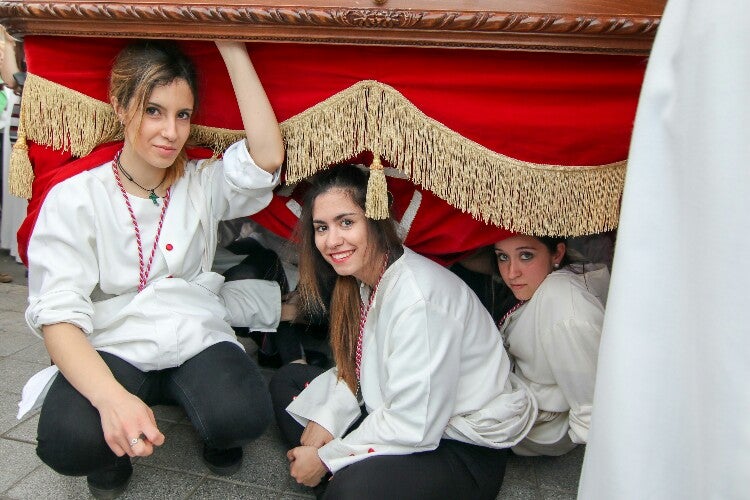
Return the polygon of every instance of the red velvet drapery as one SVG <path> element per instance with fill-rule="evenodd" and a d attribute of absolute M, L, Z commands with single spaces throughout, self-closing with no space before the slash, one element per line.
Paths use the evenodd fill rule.
<path fill-rule="evenodd" d="M 473 50 L 251 43 L 248 49 L 280 121 L 284 121 L 362 80 L 376 80 L 394 87 L 428 116 L 493 151 L 526 161 L 564 165 L 598 165 L 625 159 L 645 64 L 644 57 Z M 126 40 L 29 36 L 25 44 L 28 69 L 32 73 L 103 101 L 107 101 L 107 81 L 110 64 Z M 478 222 L 422 189 L 422 201 L 406 241 L 411 248 L 445 264 L 500 237 L 505 230 Z M 204 125 L 234 129 L 242 129 L 226 70 L 213 44 L 209 42 L 181 42 L 197 64 L 202 83 L 200 108 L 193 122 Z M 88 157 L 71 163 L 69 155 L 31 144 L 30 156 L 36 173 L 28 217 L 19 231 L 19 250 L 23 257 L 39 208 L 49 187 L 62 178 L 107 161 L 112 153 L 104 146 Z M 279 198 L 255 219 L 286 238 L 295 219 L 284 198 Z M 389 187 L 396 197 L 396 216 L 400 218 L 418 188 L 403 180 L 389 179 Z"/>

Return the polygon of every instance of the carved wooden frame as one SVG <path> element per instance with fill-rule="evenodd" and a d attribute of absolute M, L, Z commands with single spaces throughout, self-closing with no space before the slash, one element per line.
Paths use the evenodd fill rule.
<path fill-rule="evenodd" d="M 648 54 L 667 0 L 318 0 L 304 0 L 293 3 L 288 0 L 222 0 L 214 2 L 193 0 L 155 3 L 147 0 L 104 2 L 77 0 L 54 2 L 31 0 L 0 0 L 0 22 L 16 35 L 96 36 L 100 37 L 206 39 L 227 38 L 255 41 L 500 49 L 624 54 Z"/>

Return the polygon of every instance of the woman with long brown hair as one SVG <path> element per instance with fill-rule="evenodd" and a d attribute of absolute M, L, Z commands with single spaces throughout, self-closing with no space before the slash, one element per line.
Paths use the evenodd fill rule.
<path fill-rule="evenodd" d="M 243 445 L 260 435 L 272 418 L 271 402 L 261 372 L 234 337 L 230 319 L 271 329 L 279 323 L 280 293 L 276 283 L 259 284 L 251 290 L 238 281 L 224 284 L 224 278 L 211 271 L 218 221 L 255 213 L 269 204 L 284 152 L 277 120 L 242 42 L 216 42 L 232 81 L 247 137 L 229 147 L 221 160 L 208 164 L 187 159 L 185 148 L 198 98 L 197 77 L 192 63 L 175 43 L 145 40 L 128 45 L 119 54 L 111 71 L 110 96 L 115 116 L 123 126 L 123 146 L 108 162 L 56 184 L 45 198 L 29 244 L 29 305 L 25 316 L 31 329 L 42 337 L 54 365 L 34 376 L 25 389 L 21 413 L 41 404 L 36 454 L 59 474 L 85 476 L 91 493 L 97 498 L 114 498 L 123 492 L 133 472 L 131 457 L 148 456 L 165 441 L 150 406 L 161 404 L 180 404 L 203 440 L 203 461 L 214 474 L 227 475 L 240 469 Z"/>
<path fill-rule="evenodd" d="M 448 498 L 495 499 L 502 482 L 508 449 L 524 437 L 535 417 L 535 404 L 525 388 L 510 372 L 510 364 L 490 315 L 470 289 L 453 273 L 400 245 L 391 219 L 376 221 L 365 217 L 367 174 L 354 165 L 344 165 L 324 171 L 311 178 L 299 224 L 301 300 L 308 311 L 324 308 L 330 291 L 330 335 L 336 366 L 327 372 L 304 365 L 286 365 L 272 380 L 271 391 L 278 422 L 289 447 L 290 474 L 300 483 L 313 487 L 324 498 Z"/>

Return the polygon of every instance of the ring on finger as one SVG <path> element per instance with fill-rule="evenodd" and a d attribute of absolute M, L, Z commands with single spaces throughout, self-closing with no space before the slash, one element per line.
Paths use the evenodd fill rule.
<path fill-rule="evenodd" d="M 130 447 L 134 447 L 140 441 L 140 437 L 135 437 L 130 440 Z"/>

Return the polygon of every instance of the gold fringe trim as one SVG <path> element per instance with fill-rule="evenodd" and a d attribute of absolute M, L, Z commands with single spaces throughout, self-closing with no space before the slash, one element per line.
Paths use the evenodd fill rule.
<path fill-rule="evenodd" d="M 616 228 L 619 216 L 619 204 L 624 182 L 626 161 L 597 166 L 561 166 L 529 163 L 494 152 L 460 135 L 427 116 L 392 87 L 375 81 L 362 81 L 282 123 L 281 128 L 287 148 L 287 183 L 297 182 L 332 164 L 347 160 L 364 151 L 374 151 L 379 162 L 381 157 L 403 172 L 413 181 L 460 210 L 470 213 L 477 219 L 523 233 L 538 235 L 573 236 L 600 232 Z M 28 140 L 84 156 L 99 144 L 121 137 L 120 127 L 110 105 L 30 74 L 25 85 L 21 117 Z M 217 154 L 242 136 L 242 132 L 193 125 L 190 142 L 195 145 L 210 147 Z M 19 161 L 15 167 L 18 186 L 31 185 L 28 166 Z M 371 183 L 380 184 L 376 167 Z"/>
<path fill-rule="evenodd" d="M 21 117 L 28 139 L 56 150 L 68 151 L 79 157 L 87 155 L 100 144 L 122 138 L 122 130 L 118 120 L 110 105 L 88 96 L 32 74 L 28 74 L 21 102 Z"/>
<path fill-rule="evenodd" d="M 559 236 L 576 236 L 606 231 L 618 227 L 620 197 L 624 183 L 626 161 L 598 166 L 562 166 L 537 164 L 523 161 L 494 152 L 458 134 L 439 122 L 428 117 L 392 87 L 375 81 L 362 81 L 284 122 L 281 127 L 287 146 L 287 182 L 297 182 L 332 164 L 344 161 L 363 151 L 378 151 L 393 167 L 403 171 L 411 181 L 427 189 L 448 203 L 480 220 L 525 234 Z"/>

